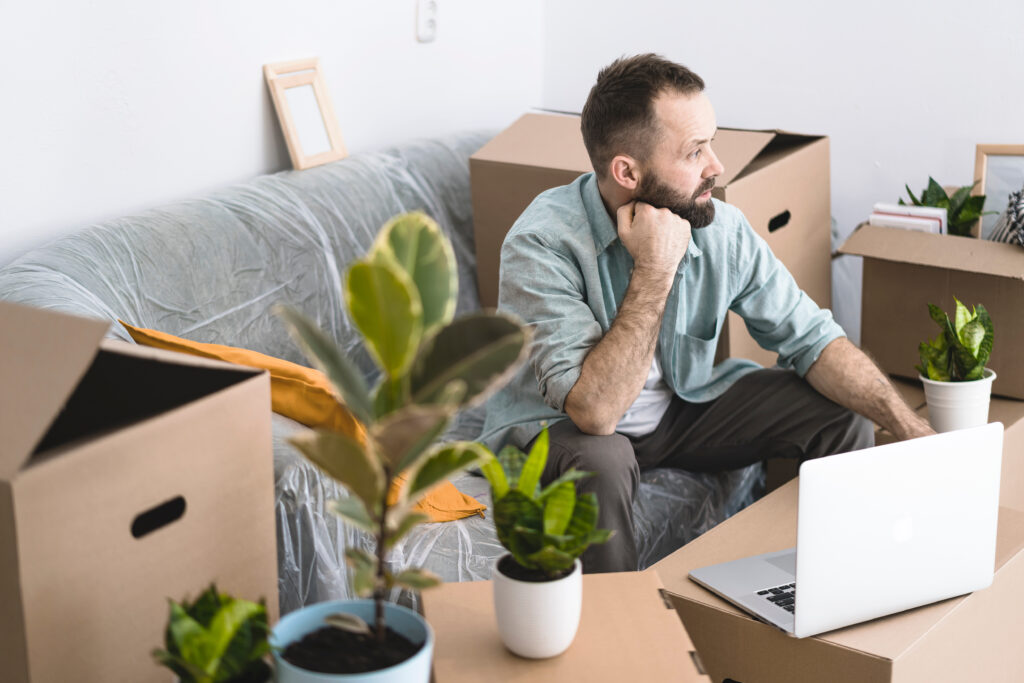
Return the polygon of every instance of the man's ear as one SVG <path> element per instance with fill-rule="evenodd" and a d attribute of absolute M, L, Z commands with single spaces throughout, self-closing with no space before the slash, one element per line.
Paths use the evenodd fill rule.
<path fill-rule="evenodd" d="M 635 159 L 627 155 L 616 155 L 610 163 L 610 175 L 614 182 L 626 190 L 631 193 L 635 191 L 640 181 L 640 172 L 639 165 Z"/>

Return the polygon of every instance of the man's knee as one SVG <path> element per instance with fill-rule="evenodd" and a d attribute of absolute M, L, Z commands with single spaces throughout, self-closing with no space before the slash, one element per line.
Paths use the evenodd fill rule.
<path fill-rule="evenodd" d="M 580 481 L 580 489 L 597 491 L 599 499 L 623 488 L 623 484 L 628 486 L 627 490 L 634 496 L 639 483 L 639 469 L 632 444 L 628 438 L 620 434 L 604 435 L 592 435 L 583 433 L 571 424 L 558 423 L 549 433 L 550 441 L 549 457 L 558 459 L 558 467 L 546 469 L 545 479 L 551 480 L 571 468 L 593 473 L 592 477 Z"/>

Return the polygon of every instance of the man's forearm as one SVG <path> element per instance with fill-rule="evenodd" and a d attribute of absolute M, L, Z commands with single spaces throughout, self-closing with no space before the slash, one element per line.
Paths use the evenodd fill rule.
<path fill-rule="evenodd" d="M 565 411 L 581 431 L 592 434 L 612 434 L 619 421 L 638 396 L 647 378 L 652 362 L 667 296 L 673 281 L 666 276 L 635 270 L 620 308 L 610 329 L 601 340 L 587 355 L 582 365 L 580 377 L 566 397 Z"/>
<path fill-rule="evenodd" d="M 839 338 L 830 343 L 811 367 L 806 376 L 807 381 L 818 391 L 829 399 L 862 415 L 885 428 L 901 440 L 922 436 L 934 433 L 928 423 L 910 408 L 889 380 L 869 358 L 846 338 Z"/>

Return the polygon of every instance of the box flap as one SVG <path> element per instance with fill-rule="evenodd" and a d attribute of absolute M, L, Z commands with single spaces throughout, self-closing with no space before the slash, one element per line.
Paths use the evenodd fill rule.
<path fill-rule="evenodd" d="M 776 133 L 769 131 L 754 131 L 724 128 L 718 128 L 713 145 L 714 152 L 724 167 L 724 172 L 718 177 L 717 185 L 721 187 L 726 186 L 748 166 L 775 137 Z"/>
<path fill-rule="evenodd" d="M 587 173 L 593 170 L 590 160 L 583 143 L 579 116 L 544 113 L 527 113 L 487 143 L 470 158 L 479 161 L 491 161 Z"/>
<path fill-rule="evenodd" d="M 938 235 L 916 231 L 861 224 L 839 250 L 843 254 L 856 255 L 888 261 L 936 267 L 965 272 L 975 272 L 1020 280 L 1024 279 L 1024 251 L 1019 246 L 974 238 L 949 235 Z"/>
<path fill-rule="evenodd" d="M 9 480 L 25 462 L 89 367 L 97 352 L 100 341 L 109 327 L 109 322 L 72 316 L 0 301 L 0 386 L 4 387 L 0 399 L 0 434 L 4 434 L 4 443 L 0 451 L 0 479 Z"/>

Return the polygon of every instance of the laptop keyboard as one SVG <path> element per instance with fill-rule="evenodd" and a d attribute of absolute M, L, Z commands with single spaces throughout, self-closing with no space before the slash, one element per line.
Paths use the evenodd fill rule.
<path fill-rule="evenodd" d="M 791 583 L 756 591 L 758 595 L 791 613 L 794 613 L 796 587 L 795 589 L 795 583 Z"/>

